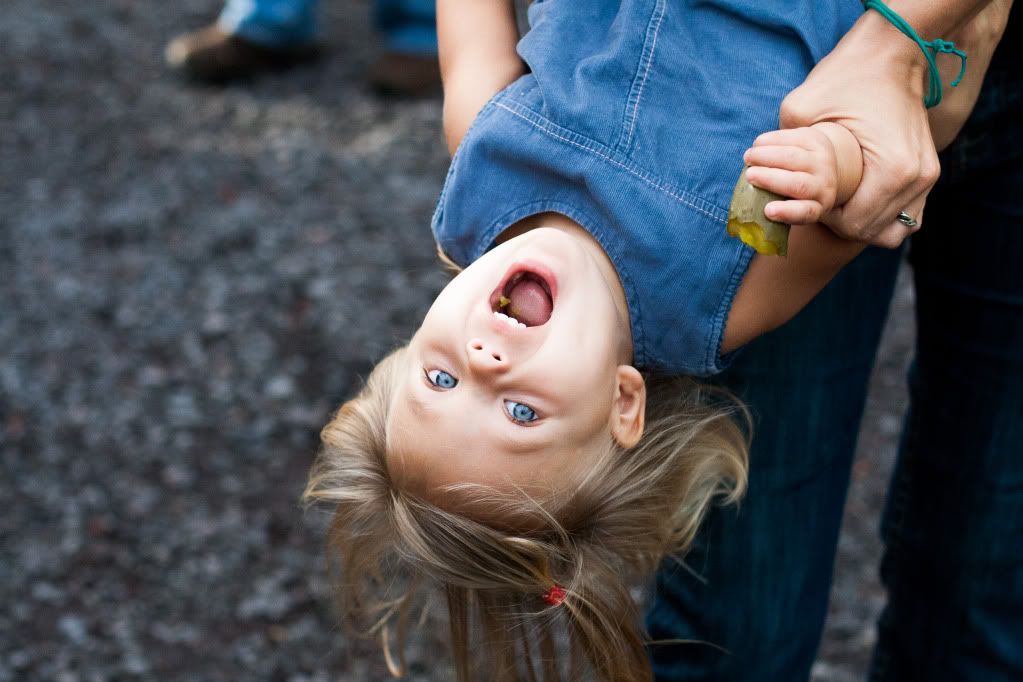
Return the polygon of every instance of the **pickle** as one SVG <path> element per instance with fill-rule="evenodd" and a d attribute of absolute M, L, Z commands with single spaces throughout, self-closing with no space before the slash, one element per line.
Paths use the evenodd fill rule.
<path fill-rule="evenodd" d="M 728 234 L 739 239 L 763 255 L 786 255 L 790 226 L 767 218 L 763 209 L 769 202 L 786 199 L 785 197 L 752 185 L 746 179 L 745 166 L 735 186 L 728 217 L 727 228 Z"/>

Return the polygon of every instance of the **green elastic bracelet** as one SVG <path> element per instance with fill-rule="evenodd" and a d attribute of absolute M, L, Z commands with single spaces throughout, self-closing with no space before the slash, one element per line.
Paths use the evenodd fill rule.
<path fill-rule="evenodd" d="M 891 9 L 879 0 L 864 0 L 864 9 L 874 9 L 919 46 L 928 62 L 929 70 L 929 91 L 924 100 L 925 107 L 930 108 L 938 105 L 942 99 L 942 84 L 936 61 L 936 54 L 941 53 L 953 53 L 961 59 L 961 69 L 959 75 L 950 85 L 955 88 L 961 81 L 965 73 L 967 57 L 965 52 L 956 48 L 954 42 L 943 40 L 939 38 L 929 42 L 923 40 L 909 24 Z"/>

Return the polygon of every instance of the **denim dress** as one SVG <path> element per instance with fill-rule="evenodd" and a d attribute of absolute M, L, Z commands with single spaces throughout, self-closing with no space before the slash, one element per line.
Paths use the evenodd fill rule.
<path fill-rule="evenodd" d="M 458 264 L 469 264 L 488 250 L 505 227 L 538 212 L 560 212 L 583 226 L 601 243 L 621 277 L 630 311 L 636 366 L 656 372 L 704 376 L 722 371 L 730 359 L 720 355 L 723 330 L 734 295 L 751 261 L 752 250 L 727 235 L 725 227 L 732 190 L 742 167 L 742 153 L 760 133 L 777 128 L 779 105 L 864 11 L 859 1 L 781 0 L 545 0 L 529 8 L 530 29 L 517 47 L 530 72 L 501 91 L 482 109 L 455 154 L 432 223 L 439 246 Z"/>

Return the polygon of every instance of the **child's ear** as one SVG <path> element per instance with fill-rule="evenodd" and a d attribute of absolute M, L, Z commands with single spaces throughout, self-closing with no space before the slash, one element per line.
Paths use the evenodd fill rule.
<path fill-rule="evenodd" d="M 641 374 L 634 367 L 627 365 L 619 365 L 616 371 L 616 386 L 611 418 L 611 430 L 613 438 L 622 448 L 632 448 L 639 442 L 644 430 L 646 391 L 645 383 Z"/>

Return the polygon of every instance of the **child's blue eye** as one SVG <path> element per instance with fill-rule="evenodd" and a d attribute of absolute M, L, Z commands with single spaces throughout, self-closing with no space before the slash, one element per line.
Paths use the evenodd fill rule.
<path fill-rule="evenodd" d="M 509 416 L 516 422 L 530 422 L 535 421 L 538 417 L 534 410 L 525 404 L 510 400 L 504 400 L 505 408 Z"/>
<path fill-rule="evenodd" d="M 458 379 L 443 370 L 435 369 L 426 372 L 426 375 L 431 384 L 443 389 L 450 389 L 455 387 L 458 383 Z"/>

